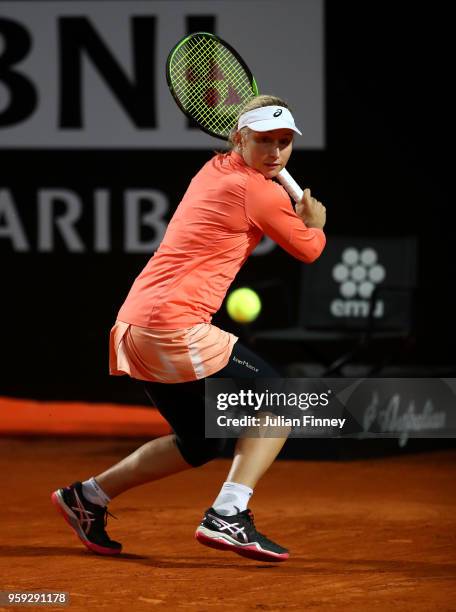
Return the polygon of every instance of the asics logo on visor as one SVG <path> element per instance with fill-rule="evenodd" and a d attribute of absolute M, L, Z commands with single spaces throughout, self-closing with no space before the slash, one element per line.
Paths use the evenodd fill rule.
<path fill-rule="evenodd" d="M 246 112 L 241 115 L 238 120 L 238 130 L 246 126 L 255 131 L 265 131 L 283 128 L 287 128 L 292 130 L 301 135 L 301 133 L 295 125 L 293 117 L 288 108 L 272 105 L 271 106 L 261 107 Z"/>

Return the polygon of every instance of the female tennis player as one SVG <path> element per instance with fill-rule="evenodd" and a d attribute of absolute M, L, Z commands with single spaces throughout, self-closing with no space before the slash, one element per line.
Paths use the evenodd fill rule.
<path fill-rule="evenodd" d="M 105 530 L 109 501 L 131 488 L 206 463 L 219 455 L 224 441 L 204 438 L 204 379 L 210 376 L 229 378 L 279 376 L 274 369 L 231 334 L 211 324 L 211 317 L 219 310 L 230 284 L 265 233 L 297 260 L 310 263 L 319 257 L 325 245 L 324 225 L 326 218 L 325 207 L 306 189 L 294 212 L 286 191 L 273 179 L 287 163 L 292 151 L 294 133 L 301 134 L 286 103 L 279 98 L 261 95 L 250 101 L 243 109 L 231 137 L 231 152 L 216 154 L 194 177 L 170 222 L 159 248 L 136 279 L 119 313 L 110 337 L 110 372 L 114 375 L 126 375 L 145 382 L 146 393 L 173 429 L 172 434 L 150 441 L 106 471 L 82 482 L 76 482 L 52 493 L 52 501 L 85 545 L 95 553 L 110 555 L 121 553 L 121 544 L 110 539 Z M 256 530 L 248 503 L 256 484 L 275 459 L 287 438 L 242 437 L 237 440 L 232 465 L 219 493 L 194 534 L 200 543 L 262 561 L 283 561 L 289 557 L 288 550 L 270 540 Z"/>

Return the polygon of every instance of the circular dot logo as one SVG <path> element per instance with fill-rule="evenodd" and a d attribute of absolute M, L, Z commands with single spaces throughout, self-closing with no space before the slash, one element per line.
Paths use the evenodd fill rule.
<path fill-rule="evenodd" d="M 359 258 L 359 254 L 357 250 L 354 248 L 348 248 L 343 251 L 342 255 L 342 259 L 343 263 L 349 266 L 353 266 L 358 263 Z"/>
<path fill-rule="evenodd" d="M 365 299 L 370 299 L 371 296 L 373 292 L 375 285 L 368 281 L 364 281 L 366 282 L 361 283 L 358 288 L 358 292 L 361 297 Z"/>
<path fill-rule="evenodd" d="M 340 283 L 343 282 L 348 279 L 349 273 L 349 268 L 343 264 L 337 264 L 333 269 L 332 274 L 335 281 Z"/>
<path fill-rule="evenodd" d="M 374 249 L 369 247 L 359 250 L 353 247 L 349 247 L 344 249 L 341 256 L 342 262 L 336 264 L 332 271 L 332 276 L 335 282 L 339 284 L 340 293 L 343 298 L 350 299 L 357 297 L 364 299 L 368 299 L 371 297 L 376 285 L 382 282 L 386 276 L 386 271 L 383 265 L 378 262 L 378 254 Z"/>
<path fill-rule="evenodd" d="M 367 271 L 365 267 L 361 265 L 356 265 L 351 271 L 351 275 L 352 279 L 356 282 L 360 282 L 364 280 L 365 279 L 367 275 Z"/>
<path fill-rule="evenodd" d="M 352 281 L 347 281 L 341 284 L 340 291 L 344 298 L 351 298 L 355 296 L 357 292 L 357 288 L 356 284 Z"/>
<path fill-rule="evenodd" d="M 361 263 L 365 266 L 370 266 L 374 265 L 377 261 L 377 253 L 371 248 L 366 248 L 361 251 L 360 255 L 360 259 Z"/>
<path fill-rule="evenodd" d="M 386 275 L 386 271 L 382 265 L 375 265 L 369 270 L 368 274 L 371 281 L 378 284 L 379 283 L 383 281 Z"/>

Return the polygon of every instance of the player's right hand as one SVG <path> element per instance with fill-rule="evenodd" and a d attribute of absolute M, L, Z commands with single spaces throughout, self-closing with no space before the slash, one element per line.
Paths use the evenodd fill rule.
<path fill-rule="evenodd" d="M 296 204 L 295 211 L 297 215 L 301 218 L 307 227 L 312 227 L 322 229 L 326 222 L 326 209 L 320 201 L 311 196 L 311 192 L 309 188 L 304 190 L 302 200 Z"/>

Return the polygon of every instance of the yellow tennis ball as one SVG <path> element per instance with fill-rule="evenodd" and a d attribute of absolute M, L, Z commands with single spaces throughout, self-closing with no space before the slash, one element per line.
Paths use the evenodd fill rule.
<path fill-rule="evenodd" d="M 255 320 L 258 316 L 261 310 L 261 301 L 257 293 L 251 289 L 246 287 L 234 290 L 228 297 L 226 305 L 227 311 L 230 317 L 235 321 L 239 323 L 249 323 Z"/>

